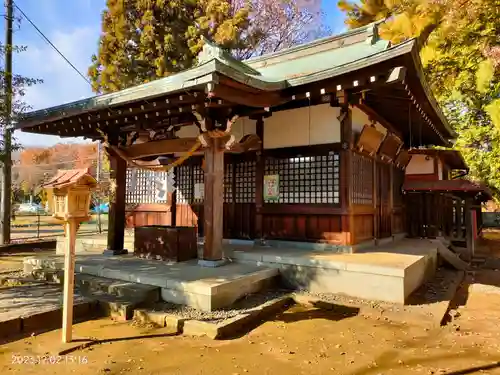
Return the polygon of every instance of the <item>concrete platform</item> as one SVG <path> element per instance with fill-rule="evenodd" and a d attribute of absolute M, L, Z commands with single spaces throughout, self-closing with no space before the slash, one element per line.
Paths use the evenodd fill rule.
<path fill-rule="evenodd" d="M 97 234 L 79 234 L 76 240 L 75 249 L 75 254 L 94 254 L 98 253 L 101 254 L 106 249 L 107 243 L 107 233 Z M 124 248 L 129 250 L 129 252 L 133 252 L 134 246 L 134 240 L 133 233 L 126 233 L 124 240 Z M 63 255 L 66 247 L 66 240 L 64 236 L 57 237 L 56 254 Z"/>
<path fill-rule="evenodd" d="M 369 247 L 352 254 L 343 254 L 324 251 L 315 251 L 296 249 L 277 249 L 270 247 L 265 248 L 240 245 L 233 245 L 231 257 L 235 262 L 259 266 L 273 267 L 279 271 L 284 281 L 291 287 L 308 290 L 314 293 L 340 293 L 359 298 L 397 303 L 404 303 L 409 295 L 433 275 L 437 267 L 437 245 L 428 240 L 415 240 L 405 239 L 389 244 L 376 247 Z"/>
<path fill-rule="evenodd" d="M 242 296 L 259 291 L 271 283 L 278 274 L 278 269 L 248 264 L 239 264 L 231 263 L 221 267 L 213 268 L 199 267 L 196 260 L 171 264 L 163 262 L 135 258 L 131 255 L 112 257 L 100 255 L 77 255 L 75 271 L 80 273 L 130 282 L 156 286 L 161 288 L 161 296 L 163 300 L 174 303 L 187 305 L 202 310 L 209 311 L 229 306 Z M 64 261 L 63 256 L 35 257 L 24 258 L 24 272 L 30 272 L 36 269 L 62 269 Z"/>

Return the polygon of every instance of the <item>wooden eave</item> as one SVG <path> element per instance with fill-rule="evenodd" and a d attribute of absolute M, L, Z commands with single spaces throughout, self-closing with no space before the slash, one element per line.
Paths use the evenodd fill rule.
<path fill-rule="evenodd" d="M 369 28 L 363 28 L 336 39 L 322 40 L 247 62 L 237 62 L 223 54 L 207 55 L 211 60 L 181 73 L 122 91 L 27 114 L 16 127 L 24 131 L 70 137 L 82 136 L 93 139 L 100 139 L 100 131 L 123 133 L 146 128 L 155 129 L 186 125 L 194 122 L 193 112 L 205 107 L 224 107 L 237 108 L 240 115 L 248 116 L 265 111 L 272 112 L 309 105 L 335 101 L 338 92 L 349 92 L 350 104 L 360 104 L 377 115 L 377 120 L 404 140 L 405 144 L 412 146 L 417 136 L 427 144 L 448 145 L 448 140 L 452 135 L 437 108 L 421 74 L 418 57 L 414 55 L 416 41 L 411 40 L 377 52 L 372 52 L 382 47 L 367 50 L 372 54 L 344 64 L 312 73 L 299 74 L 285 79 L 272 79 L 257 72 L 254 68 L 262 64 L 271 64 L 273 60 L 308 53 L 311 58 L 311 49 L 324 49 L 337 43 L 376 43 L 375 32 Z M 407 74 L 396 82 L 387 82 L 389 75 L 403 66 Z"/>
<path fill-rule="evenodd" d="M 423 149 L 413 149 L 408 152 L 413 155 L 418 154 L 427 155 L 439 158 L 446 166 L 453 170 L 470 170 L 466 163 L 460 151 L 456 150 L 446 149 L 431 149 L 425 148 Z"/>

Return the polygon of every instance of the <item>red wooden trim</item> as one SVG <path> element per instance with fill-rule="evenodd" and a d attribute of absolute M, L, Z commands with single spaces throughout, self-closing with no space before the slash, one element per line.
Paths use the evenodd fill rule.
<path fill-rule="evenodd" d="M 310 156 L 316 156 L 322 154 L 326 154 L 330 151 L 339 151 L 343 149 L 341 143 L 330 143 L 332 144 L 315 145 L 309 146 L 291 147 L 275 149 L 267 149 L 263 150 L 264 157 L 272 157 L 283 158 L 290 157 L 290 158 Z"/>
<path fill-rule="evenodd" d="M 127 213 L 134 212 L 171 212 L 171 205 L 169 204 L 138 204 L 137 206 L 127 207 L 126 210 Z"/>
<path fill-rule="evenodd" d="M 375 208 L 371 205 L 353 205 L 352 207 L 351 205 L 350 212 L 354 215 L 372 215 L 376 212 Z"/>
<path fill-rule="evenodd" d="M 272 204 L 264 204 L 260 211 L 261 214 L 284 214 L 293 215 L 337 215 L 348 214 L 339 207 L 325 204 Z M 257 211 L 259 214 L 259 209 L 257 207 Z"/>
<path fill-rule="evenodd" d="M 435 174 L 406 174 L 405 176 L 405 180 L 410 181 L 433 181 L 437 180 L 437 179 Z"/>

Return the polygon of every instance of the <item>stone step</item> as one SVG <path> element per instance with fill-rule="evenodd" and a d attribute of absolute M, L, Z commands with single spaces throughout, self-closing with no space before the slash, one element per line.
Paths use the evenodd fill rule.
<path fill-rule="evenodd" d="M 161 288 L 155 286 L 129 282 L 90 275 L 87 274 L 75 273 L 75 287 L 83 294 L 92 296 L 94 292 L 102 292 L 117 297 L 134 300 L 139 300 L 143 302 L 152 303 L 159 301 Z M 64 276 L 64 271 L 58 270 L 45 269 L 43 270 L 34 270 L 32 273 L 36 279 L 59 283 L 63 284 Z"/>
<path fill-rule="evenodd" d="M 75 273 L 75 282 L 83 293 L 99 291 L 118 297 L 133 300 L 139 300 L 146 303 L 154 303 L 160 300 L 160 292 L 161 288 L 155 286 L 124 281 L 106 278 L 85 274 Z"/>
<path fill-rule="evenodd" d="M 135 309 L 149 305 L 151 303 L 141 298 L 126 298 L 113 295 L 100 291 L 91 292 L 91 297 L 97 302 L 100 311 L 104 316 L 108 316 L 115 320 L 122 321 L 130 320 L 133 318 Z M 82 293 L 82 295 L 86 295 L 86 293 Z"/>
<path fill-rule="evenodd" d="M 97 302 L 100 312 L 105 316 L 109 316 L 114 319 L 122 321 L 132 319 L 135 308 L 148 306 L 159 301 L 161 288 L 149 285 L 128 282 L 89 275 L 85 274 L 75 273 L 75 289 L 80 294 Z M 32 274 L 36 279 L 59 283 L 63 284 L 64 276 L 63 270 L 46 269 L 44 270 L 34 270 Z"/>

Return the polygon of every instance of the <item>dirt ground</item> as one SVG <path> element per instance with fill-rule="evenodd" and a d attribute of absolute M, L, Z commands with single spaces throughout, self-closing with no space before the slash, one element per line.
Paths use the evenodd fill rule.
<path fill-rule="evenodd" d="M 0 374 L 66 374 L 72 372 L 82 374 L 174 374 L 199 375 L 328 374 L 357 375 L 400 374 L 500 374 L 500 272 L 492 270 L 478 270 L 468 274 L 466 281 L 456 301 L 456 309 L 451 312 L 453 319 L 447 326 L 432 330 L 391 323 L 383 320 L 372 320 L 358 315 L 356 309 L 341 307 L 330 312 L 296 306 L 270 319 L 246 335 L 230 340 L 221 341 L 170 335 L 166 329 L 148 329 L 104 319 L 86 322 L 73 326 L 76 338 L 96 338 L 105 341 L 58 357 L 57 352 L 68 347 L 60 344 L 60 330 L 31 337 L 0 346 Z M 500 236 L 490 240 L 483 252 L 496 255 L 500 253 Z M 478 283 L 488 285 L 487 289 L 477 288 Z"/>
<path fill-rule="evenodd" d="M 454 324 L 431 331 L 362 318 L 353 311 L 341 309 L 332 313 L 295 307 L 267 322 L 241 338 L 225 341 L 213 341 L 208 339 L 170 336 L 165 329 L 149 330 L 134 327 L 128 323 L 115 323 L 106 319 L 77 324 L 74 330 L 76 337 L 92 337 L 115 340 L 107 343 L 98 344 L 57 357 L 61 347 L 59 330 L 0 346 L 0 372 L 11 374 L 66 374 L 73 371 L 82 374 L 229 374 L 341 374 L 345 375 L 392 374 L 459 374 L 478 373 L 472 368 L 483 368 L 482 374 L 500 374 L 499 328 L 500 296 L 473 296 Z M 41 359 L 40 365 L 29 363 Z M 42 361 L 43 355 L 54 356 Z M 494 314 L 483 314 L 491 310 Z"/>

